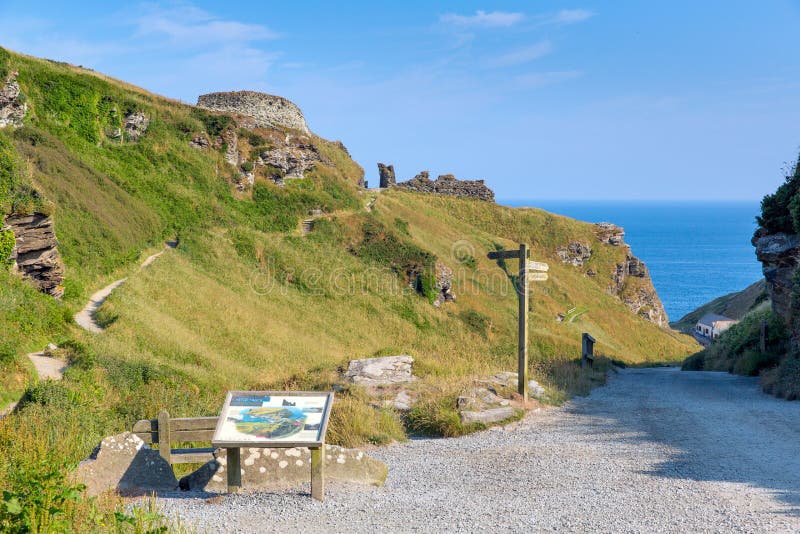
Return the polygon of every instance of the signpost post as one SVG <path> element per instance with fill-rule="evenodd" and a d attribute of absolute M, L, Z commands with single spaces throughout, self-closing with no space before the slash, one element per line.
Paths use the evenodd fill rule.
<path fill-rule="evenodd" d="M 489 252 L 488 258 L 493 260 L 508 259 L 518 259 L 520 264 L 517 288 L 519 311 L 518 344 L 518 393 L 522 396 L 523 402 L 527 402 L 528 396 L 528 337 L 529 281 L 547 281 L 548 264 L 529 260 L 530 252 L 527 245 L 523 243 L 518 250 L 503 250 Z"/>

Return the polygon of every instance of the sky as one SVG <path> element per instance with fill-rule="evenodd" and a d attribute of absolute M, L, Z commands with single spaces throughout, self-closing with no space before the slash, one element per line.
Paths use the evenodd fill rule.
<path fill-rule="evenodd" d="M 253 2 L 59 2 L 0 0 L 0 47 L 96 69 L 154 92 L 190 103 L 206 92 L 249 89 L 285 96 L 301 107 L 312 130 L 325 138 L 342 140 L 365 171 L 370 184 L 377 185 L 377 161 L 395 165 L 399 181 L 428 169 L 433 176 L 450 172 L 463 179 L 485 179 L 500 199 L 649 200 L 753 201 L 774 190 L 782 182 L 787 162 L 795 160 L 800 146 L 800 0 L 607 1 L 446 2 L 424 1 L 382 2 L 269 1 Z"/>

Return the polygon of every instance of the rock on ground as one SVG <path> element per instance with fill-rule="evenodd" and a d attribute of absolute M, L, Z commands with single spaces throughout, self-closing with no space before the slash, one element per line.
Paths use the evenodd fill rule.
<path fill-rule="evenodd" d="M 533 412 L 521 422 L 456 439 L 413 440 L 369 453 L 390 465 L 386 486 L 372 489 L 335 483 L 328 484 L 325 503 L 312 501 L 305 487 L 277 493 L 262 492 L 224 496 L 220 501 L 206 502 L 204 493 L 188 499 L 186 492 L 159 501 L 167 515 L 197 526 L 199 532 L 486 532 L 800 532 L 800 457 L 797 453 L 800 404 L 779 400 L 761 393 L 756 379 L 711 372 L 682 372 L 673 368 L 624 370 L 588 397 L 575 399 L 560 407 Z"/>
<path fill-rule="evenodd" d="M 350 361 L 345 376 L 347 380 L 353 383 L 365 386 L 379 386 L 414 381 L 411 368 L 414 359 L 408 355 L 398 355 L 354 360 Z"/>
<path fill-rule="evenodd" d="M 94 496 L 107 491 L 116 491 L 124 495 L 145 495 L 154 492 L 176 490 L 178 482 L 169 463 L 160 456 L 157 450 L 149 449 L 139 437 L 129 432 L 105 438 L 94 451 L 90 457 L 83 461 L 71 475 L 74 480 L 87 486 L 87 495 Z"/>
<path fill-rule="evenodd" d="M 241 448 L 241 461 L 242 486 L 245 490 L 285 488 L 310 481 L 311 454 L 309 449 L 304 447 L 291 448 Z M 325 445 L 325 475 L 326 479 L 369 485 L 382 485 L 386 478 L 388 469 L 385 463 L 369 457 L 361 450 L 344 448 L 331 445 Z M 182 490 L 196 490 L 222 492 L 227 489 L 227 451 L 222 449 L 215 454 L 216 458 L 210 461 L 193 473 L 181 479 L 180 486 Z"/>

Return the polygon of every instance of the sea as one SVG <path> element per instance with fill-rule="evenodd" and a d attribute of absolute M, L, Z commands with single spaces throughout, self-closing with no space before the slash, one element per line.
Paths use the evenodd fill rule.
<path fill-rule="evenodd" d="M 625 240 L 632 248 L 633 253 L 647 265 L 653 282 L 671 321 L 677 321 L 688 312 L 722 295 L 741 290 L 762 277 L 761 264 L 757 261 L 750 240 L 756 227 L 755 217 L 760 211 L 758 202 L 742 202 L 710 203 L 706 202 L 604 201 L 598 202 L 515 200 L 498 200 L 502 204 L 513 207 L 531 206 L 587 222 L 611 222 L 623 227 L 626 233 Z"/>

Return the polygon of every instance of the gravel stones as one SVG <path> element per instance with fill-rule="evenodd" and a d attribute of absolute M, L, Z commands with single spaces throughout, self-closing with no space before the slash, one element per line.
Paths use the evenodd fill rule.
<path fill-rule="evenodd" d="M 311 501 L 307 486 L 276 493 L 255 492 L 226 495 L 220 503 L 205 503 L 208 494 L 199 493 L 192 499 L 185 491 L 158 501 L 167 515 L 196 526 L 199 532 L 460 532 L 800 532 L 800 458 L 797 454 L 797 430 L 800 426 L 799 405 L 770 397 L 759 391 L 757 379 L 710 372 L 683 373 L 674 368 L 623 370 L 587 397 L 574 399 L 561 407 L 534 411 L 520 422 L 455 439 L 413 440 L 373 451 L 369 454 L 389 464 L 389 476 L 384 487 L 374 488 L 338 483 L 328 484 L 324 503 Z"/>

